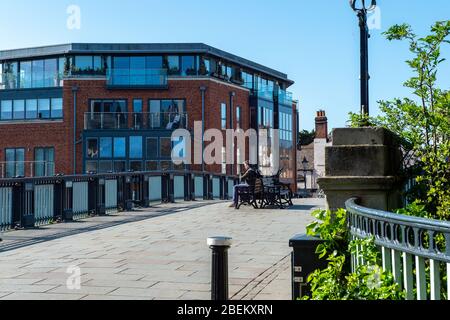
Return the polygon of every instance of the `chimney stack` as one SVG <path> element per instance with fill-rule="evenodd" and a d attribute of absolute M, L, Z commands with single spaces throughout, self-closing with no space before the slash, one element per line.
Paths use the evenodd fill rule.
<path fill-rule="evenodd" d="M 326 112 L 323 110 L 319 110 L 315 119 L 316 129 L 316 139 L 328 139 L 328 120 L 326 116 Z"/>

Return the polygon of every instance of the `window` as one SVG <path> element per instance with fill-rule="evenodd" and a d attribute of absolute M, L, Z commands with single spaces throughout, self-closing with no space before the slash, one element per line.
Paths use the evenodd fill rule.
<path fill-rule="evenodd" d="M 158 157 L 158 139 L 156 138 L 147 138 L 146 145 L 147 155 L 147 159 L 157 159 Z"/>
<path fill-rule="evenodd" d="M 172 151 L 171 142 L 171 138 L 160 138 L 160 157 L 165 158 L 170 158 L 171 156 Z"/>
<path fill-rule="evenodd" d="M 158 69 L 162 69 L 163 64 L 163 60 L 161 56 L 150 56 L 146 58 L 147 60 L 146 65 L 147 69 L 152 70 Z"/>
<path fill-rule="evenodd" d="M 5 173 L 7 178 L 20 177 L 25 176 L 25 148 L 19 148 L 15 149 L 5 149 L 6 172 Z"/>
<path fill-rule="evenodd" d="M 199 75 L 210 75 L 211 70 L 210 61 L 210 60 L 204 57 L 200 57 L 199 60 L 199 67 L 198 71 Z"/>
<path fill-rule="evenodd" d="M 180 73 L 180 67 L 179 56 L 168 56 L 167 59 L 167 64 L 168 74 L 171 75 L 179 75 Z"/>
<path fill-rule="evenodd" d="M 89 138 L 91 139 L 87 139 L 87 152 L 86 154 L 88 158 L 98 158 L 98 140 L 95 138 Z"/>
<path fill-rule="evenodd" d="M 63 116 L 63 102 L 62 98 L 53 98 L 55 99 L 51 99 L 51 118 L 62 118 Z"/>
<path fill-rule="evenodd" d="M 100 157 L 103 158 L 112 158 L 112 138 L 110 137 L 101 137 L 100 140 Z"/>
<path fill-rule="evenodd" d="M 19 81 L 18 72 L 18 63 L 16 62 L 7 62 L 3 64 L 3 70 L 4 76 L 3 74 L 4 89 L 14 89 L 18 88 L 18 79 Z"/>
<path fill-rule="evenodd" d="M 26 100 L 26 119 L 36 119 L 38 115 L 38 101 L 35 99 L 28 99 L 30 100 Z"/>
<path fill-rule="evenodd" d="M 133 102 L 133 112 L 136 113 L 142 113 L 143 111 L 143 103 L 142 99 L 134 99 Z"/>
<path fill-rule="evenodd" d="M 160 128 L 161 126 L 161 120 L 160 116 L 161 108 L 161 101 L 159 100 L 150 100 L 149 103 L 149 110 L 150 114 L 149 116 L 150 128 Z"/>
<path fill-rule="evenodd" d="M 114 161 L 114 172 L 118 173 L 123 172 L 127 171 L 126 170 L 126 162 L 124 161 Z"/>
<path fill-rule="evenodd" d="M 35 148 L 35 177 L 52 176 L 55 174 L 55 152 L 53 147 L 49 147 L 45 148 Z"/>
<path fill-rule="evenodd" d="M 146 171 L 157 171 L 158 169 L 158 161 L 147 161 L 146 164 Z"/>
<path fill-rule="evenodd" d="M 32 88 L 32 62 L 30 61 L 25 61 L 20 63 L 20 88 Z"/>
<path fill-rule="evenodd" d="M 133 85 L 145 85 L 146 83 L 146 58 L 144 57 L 131 57 L 130 60 L 130 84 Z"/>
<path fill-rule="evenodd" d="M 253 89 L 254 88 L 253 81 L 253 75 L 249 73 L 245 72 L 242 72 L 242 79 L 244 83 L 243 82 L 243 86 L 249 89 Z"/>
<path fill-rule="evenodd" d="M 13 105 L 13 110 L 14 110 L 13 114 L 13 118 L 16 119 L 24 119 L 25 117 L 25 101 L 23 100 L 14 100 Z"/>
<path fill-rule="evenodd" d="M 185 76 L 189 76 L 196 75 L 195 62 L 195 57 L 193 56 L 183 56 L 181 57 L 182 67 L 182 75 Z"/>
<path fill-rule="evenodd" d="M 98 165 L 97 161 L 86 161 L 86 167 L 85 169 L 86 173 L 94 173 L 98 172 Z"/>
<path fill-rule="evenodd" d="M 11 120 L 13 115 L 12 110 L 13 112 L 12 105 L 12 101 L 10 100 L 3 100 L 5 101 L 1 101 L 0 109 L 1 107 L 0 114 L 0 119 L 3 120 Z"/>
<path fill-rule="evenodd" d="M 241 116 L 242 118 L 241 112 L 242 108 L 238 106 L 236 109 L 236 118 L 237 126 L 238 128 L 242 128 L 242 121 L 240 120 L 242 120 Z"/>
<path fill-rule="evenodd" d="M 160 163 L 160 167 L 162 171 L 164 171 L 171 170 L 172 166 L 172 161 L 161 161 Z"/>
<path fill-rule="evenodd" d="M 224 103 L 222 103 L 221 106 L 221 126 L 223 130 L 226 130 L 227 128 L 227 105 Z"/>
<path fill-rule="evenodd" d="M 114 158 L 125 158 L 126 156 L 126 138 L 122 137 L 115 137 L 114 140 Z"/>
<path fill-rule="evenodd" d="M 142 166 L 142 161 L 130 161 L 130 170 L 136 172 L 138 172 L 142 171 L 143 167 Z"/>
<path fill-rule="evenodd" d="M 108 173 L 113 171 L 112 168 L 112 161 L 99 161 L 99 173 Z"/>
<path fill-rule="evenodd" d="M 129 157 L 133 159 L 139 159 L 143 157 L 143 149 L 142 151 L 143 145 L 143 140 L 142 136 L 132 136 L 130 137 L 129 150 Z"/>
<path fill-rule="evenodd" d="M 103 60 L 101 56 L 75 56 L 75 58 L 72 73 L 79 75 L 93 75 L 104 74 L 104 65 Z"/>
<path fill-rule="evenodd" d="M 50 100 L 48 99 L 39 99 L 38 104 L 38 118 L 41 119 L 49 119 L 50 117 Z"/>

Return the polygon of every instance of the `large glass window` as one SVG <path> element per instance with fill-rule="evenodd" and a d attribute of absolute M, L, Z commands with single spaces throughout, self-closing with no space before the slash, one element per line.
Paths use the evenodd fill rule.
<path fill-rule="evenodd" d="M 86 154 L 88 158 L 98 158 L 99 153 L 98 152 L 98 142 L 97 138 L 89 138 L 91 139 L 87 139 L 87 152 Z"/>
<path fill-rule="evenodd" d="M 236 118 L 237 126 L 238 128 L 242 128 L 242 115 L 241 113 L 242 109 L 239 105 L 236 109 Z"/>
<path fill-rule="evenodd" d="M 18 86 L 19 79 L 18 74 L 18 63 L 16 62 L 7 62 L 3 64 L 3 78 L 4 88 L 7 89 L 16 89 Z"/>
<path fill-rule="evenodd" d="M 130 84 L 135 85 L 145 85 L 146 83 L 146 57 L 131 57 L 130 60 Z"/>
<path fill-rule="evenodd" d="M 61 98 L 53 98 L 55 99 L 51 99 L 51 118 L 62 118 L 63 116 L 63 99 Z"/>
<path fill-rule="evenodd" d="M 151 70 L 158 69 L 162 69 L 163 65 L 163 61 L 162 56 L 149 56 L 145 59 L 147 59 L 146 65 L 147 69 Z"/>
<path fill-rule="evenodd" d="M 88 75 L 92 75 L 103 74 L 105 70 L 104 71 L 103 58 L 100 56 L 75 56 L 74 63 L 72 70 L 74 74 L 83 75 L 83 74 Z"/>
<path fill-rule="evenodd" d="M 193 56 L 183 56 L 181 57 L 182 65 L 182 75 L 185 76 L 189 76 L 196 75 L 195 62 L 195 57 Z"/>
<path fill-rule="evenodd" d="M 210 75 L 211 71 L 210 61 L 209 59 L 204 57 L 200 57 L 199 60 L 199 67 L 198 65 L 199 71 L 199 75 Z"/>
<path fill-rule="evenodd" d="M 20 87 L 23 88 L 31 88 L 32 86 L 32 62 L 30 61 L 24 61 L 20 63 Z"/>
<path fill-rule="evenodd" d="M 35 177 L 52 176 L 55 174 L 55 153 L 54 148 L 50 147 L 51 148 L 35 148 Z"/>
<path fill-rule="evenodd" d="M 59 86 L 58 79 L 58 68 L 57 63 L 58 63 L 57 59 L 47 59 L 46 61 L 45 59 L 44 72 L 44 87 L 54 87 Z"/>
<path fill-rule="evenodd" d="M 142 136 L 132 136 L 130 137 L 129 148 L 129 157 L 133 159 L 141 159 L 143 156 L 143 140 Z"/>
<path fill-rule="evenodd" d="M 114 140 L 114 158 L 125 158 L 126 156 L 126 138 L 122 137 L 115 137 Z"/>
<path fill-rule="evenodd" d="M 171 75 L 179 75 L 180 73 L 180 67 L 179 56 L 168 56 L 167 59 L 167 64 L 168 74 Z"/>
<path fill-rule="evenodd" d="M 7 178 L 20 177 L 25 176 L 25 148 L 19 148 L 15 149 L 5 149 L 6 172 L 5 173 Z"/>
<path fill-rule="evenodd" d="M 38 101 L 35 99 L 28 99 L 30 100 L 26 100 L 26 118 L 29 119 L 36 119 L 38 115 Z"/>
<path fill-rule="evenodd" d="M 221 127 L 223 130 L 227 129 L 227 105 L 224 103 L 222 103 L 221 106 Z"/>
<path fill-rule="evenodd" d="M 254 88 L 253 79 L 253 75 L 251 74 L 246 72 L 242 72 L 242 74 L 243 86 L 249 89 L 253 89 Z"/>
<path fill-rule="evenodd" d="M 149 103 L 149 113 L 150 111 L 149 118 L 149 127 L 153 129 L 154 128 L 160 128 L 161 126 L 161 114 L 160 116 L 161 110 L 161 101 L 159 100 L 150 100 Z"/>
<path fill-rule="evenodd" d="M 32 61 L 32 87 L 35 88 L 44 87 L 44 60 L 36 60 Z"/>
<path fill-rule="evenodd" d="M 14 100 L 13 105 L 14 110 L 13 117 L 15 119 L 24 119 L 25 117 L 25 101 L 23 100 Z"/>
<path fill-rule="evenodd" d="M 158 157 L 158 139 L 156 138 L 147 138 L 146 144 L 147 158 L 148 159 L 157 159 Z"/>
<path fill-rule="evenodd" d="M 160 157 L 165 158 L 170 158 L 171 156 L 172 149 L 171 142 L 171 138 L 160 138 Z"/>
<path fill-rule="evenodd" d="M 110 137 L 101 137 L 100 140 L 100 157 L 103 158 L 112 158 L 112 138 Z"/>
<path fill-rule="evenodd" d="M 0 120 L 12 120 L 13 115 L 12 102 L 11 100 L 2 100 L 0 106 Z"/>
<path fill-rule="evenodd" d="M 48 99 L 39 99 L 38 102 L 38 117 L 41 119 L 49 119 L 50 117 L 50 100 Z"/>

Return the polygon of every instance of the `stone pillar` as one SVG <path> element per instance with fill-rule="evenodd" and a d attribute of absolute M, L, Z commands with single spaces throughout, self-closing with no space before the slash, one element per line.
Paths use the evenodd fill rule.
<path fill-rule="evenodd" d="M 327 199 L 327 208 L 333 211 L 345 207 L 345 202 L 352 197 L 357 197 L 361 199 L 361 205 L 370 208 L 388 211 L 401 207 L 401 190 L 402 184 L 399 175 L 402 163 L 400 150 L 397 137 L 391 132 L 383 128 L 341 128 L 333 130 L 333 145 L 326 148 L 326 156 L 325 177 L 318 179 L 319 187 L 325 192 Z"/>

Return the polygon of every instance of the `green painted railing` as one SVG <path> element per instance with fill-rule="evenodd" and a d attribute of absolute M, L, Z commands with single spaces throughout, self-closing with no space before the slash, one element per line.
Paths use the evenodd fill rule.
<path fill-rule="evenodd" d="M 450 299 L 450 222 L 408 216 L 366 208 L 357 204 L 358 199 L 354 198 L 346 201 L 346 207 L 348 214 L 351 237 L 363 239 L 373 237 L 377 246 L 381 248 L 382 258 L 382 266 L 385 271 L 391 271 L 396 281 L 405 292 L 407 300 L 441 300 L 445 295 L 445 287 L 447 299 Z M 352 268 L 363 263 L 362 258 L 357 255 L 352 257 Z"/>

